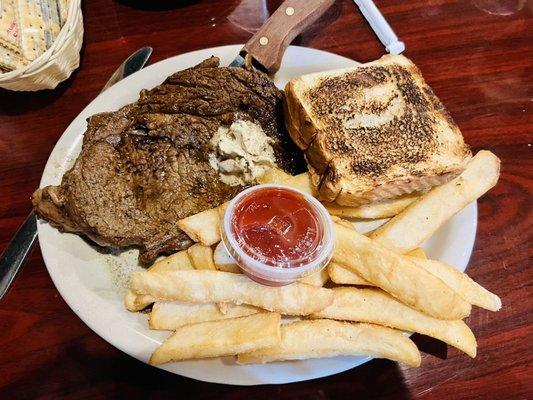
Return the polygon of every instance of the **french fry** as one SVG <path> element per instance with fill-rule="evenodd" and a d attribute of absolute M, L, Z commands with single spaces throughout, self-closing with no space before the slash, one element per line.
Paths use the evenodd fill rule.
<path fill-rule="evenodd" d="M 412 193 L 400 197 L 396 199 L 386 200 L 354 207 L 341 206 L 333 203 L 324 203 L 331 215 L 348 218 L 374 219 L 391 217 L 396 215 L 404 209 L 415 200 L 420 197 L 420 193 Z M 260 180 L 260 183 L 267 184 L 280 184 L 289 186 L 300 190 L 310 194 L 316 197 L 317 193 L 310 174 L 308 172 L 293 176 L 279 169 L 269 169 Z"/>
<path fill-rule="evenodd" d="M 217 270 L 223 272 L 237 273 L 238 274 L 242 273 L 242 271 L 239 267 L 238 265 L 233 263 L 234 264 L 215 264 Z"/>
<path fill-rule="evenodd" d="M 500 298 L 472 280 L 468 275 L 451 266 L 444 263 L 432 260 L 428 260 L 424 252 L 421 248 L 417 248 L 406 254 L 415 264 L 424 269 L 441 280 L 458 294 L 462 298 L 470 304 L 492 311 L 498 311 L 501 307 L 501 302 Z M 350 268 L 338 264 L 334 262 L 330 262 L 328 266 L 328 272 L 331 280 L 335 283 L 349 285 L 374 286 L 376 285 L 366 281 Z"/>
<path fill-rule="evenodd" d="M 199 269 L 216 270 L 213 258 L 213 251 L 210 246 L 206 246 L 202 244 L 198 243 L 193 245 L 187 249 L 187 253 L 194 268 L 195 269 Z"/>
<path fill-rule="evenodd" d="M 214 261 L 216 269 L 220 271 L 227 272 L 238 273 L 242 273 L 242 271 L 236 263 L 234 259 L 229 255 L 223 243 L 224 242 L 219 242 L 215 249 L 214 254 Z"/>
<path fill-rule="evenodd" d="M 148 270 L 152 272 L 164 271 L 169 270 L 190 270 L 195 269 L 191 262 L 188 255 L 186 250 L 183 250 L 168 256 L 161 260 L 154 263 Z"/>
<path fill-rule="evenodd" d="M 184 270 L 193 270 L 194 268 L 190 261 L 187 251 L 184 250 L 173 254 L 162 259 L 153 264 L 147 271 L 151 273 L 154 272 Z M 142 310 L 152 304 L 155 300 L 152 296 L 146 295 L 139 295 L 129 290 L 125 296 L 124 303 L 127 310 L 134 312 Z"/>
<path fill-rule="evenodd" d="M 317 312 L 331 304 L 333 297 L 331 290 L 298 283 L 280 287 L 271 287 L 262 285 L 255 282 L 243 275 L 217 271 L 203 270 L 195 270 L 193 271 L 167 271 L 159 273 L 135 272 L 132 276 L 132 290 L 138 294 L 150 295 L 159 301 L 179 301 L 200 303 L 223 302 L 230 302 L 236 304 L 247 304 L 288 315 L 306 315 Z"/>
<path fill-rule="evenodd" d="M 422 334 L 433 337 L 459 349 L 474 358 L 476 354 L 477 343 L 473 334 L 466 324 L 461 320 L 449 321 L 437 319 L 426 315 L 403 304 L 382 290 L 374 288 L 363 289 L 353 288 L 334 288 L 334 303 L 325 309 L 311 316 L 313 318 L 323 318 L 348 321 L 371 323 Z"/>
<path fill-rule="evenodd" d="M 335 216 L 331 216 L 333 222 L 337 223 L 347 228 L 352 230 L 357 231 L 357 230 L 354 224 L 351 222 L 347 220 L 340 217 Z"/>
<path fill-rule="evenodd" d="M 229 202 L 225 202 L 216 208 L 217 211 L 219 216 L 219 220 L 222 221 L 224 217 L 224 215 L 229 204 Z"/>
<path fill-rule="evenodd" d="M 357 274 L 394 296 L 404 303 L 436 318 L 454 320 L 464 318 L 470 314 L 471 306 L 453 290 L 440 279 L 413 262 L 411 257 L 398 254 L 361 234 L 335 223 L 336 235 L 336 243 L 333 257 L 333 261 L 351 269 Z"/>
<path fill-rule="evenodd" d="M 242 271 L 237 264 L 215 264 L 217 270 L 223 272 L 227 272 L 240 274 L 243 272 Z"/>
<path fill-rule="evenodd" d="M 359 276 L 349 268 L 346 268 L 334 262 L 330 262 L 328 265 L 328 273 L 332 281 L 337 284 L 351 285 L 366 286 L 375 286 L 375 285 Z M 406 255 L 422 258 L 426 258 L 425 252 L 421 248 L 417 248 Z"/>
<path fill-rule="evenodd" d="M 218 302 L 214 304 L 218 307 L 220 314 L 221 312 L 224 316 L 225 315 L 227 314 L 230 307 L 230 303 L 228 302 Z"/>
<path fill-rule="evenodd" d="M 129 290 L 126 294 L 124 301 L 124 304 L 127 310 L 134 312 L 143 310 L 155 301 L 153 297 L 149 295 L 139 295 L 134 293 L 133 291 Z"/>
<path fill-rule="evenodd" d="M 261 310 L 252 306 L 242 305 L 228 305 L 228 309 L 225 314 L 221 313 L 217 305 L 213 303 L 198 304 L 179 302 L 155 302 L 149 316 L 149 325 L 151 329 L 166 330 L 174 330 L 184 325 L 235 318 L 255 314 L 261 312 Z"/>
<path fill-rule="evenodd" d="M 334 283 L 339 284 L 353 285 L 370 286 L 375 286 L 374 284 L 368 281 L 361 277 L 351 269 L 343 267 L 335 262 L 330 262 L 328 265 L 327 270 L 330 278 Z"/>
<path fill-rule="evenodd" d="M 474 281 L 469 276 L 450 265 L 434 260 L 425 260 L 413 257 L 412 261 L 443 281 L 465 300 L 471 304 L 492 311 L 498 311 L 501 307 L 502 303 L 500 298 L 496 294 L 492 293 Z"/>
<path fill-rule="evenodd" d="M 334 203 L 324 203 L 324 204 L 331 215 L 347 218 L 370 219 L 390 218 L 398 214 L 417 199 L 420 197 L 420 193 L 412 193 L 393 199 L 388 199 L 377 202 L 362 205 L 355 207 L 341 206 Z"/>
<path fill-rule="evenodd" d="M 392 219 L 373 232 L 371 236 L 374 240 L 401 253 L 405 253 L 417 247 L 428 238 L 441 226 L 454 215 L 470 203 L 480 197 L 496 184 L 499 176 L 500 160 L 491 152 L 481 150 L 473 157 L 467 165 L 465 170 L 459 176 L 447 183 L 432 189 Z"/>
<path fill-rule="evenodd" d="M 156 365 L 172 361 L 191 359 L 206 358 L 233 355 L 275 345 L 280 342 L 280 315 L 275 313 L 258 313 L 258 314 L 232 319 L 206 322 L 179 327 L 165 342 L 155 350 L 150 359 L 150 364 Z"/>
<path fill-rule="evenodd" d="M 318 287 L 321 287 L 325 285 L 325 284 L 329 279 L 328 270 L 325 268 L 320 271 L 305 277 L 301 279 L 299 279 L 299 282 L 302 283 Z"/>
<path fill-rule="evenodd" d="M 303 320 L 281 326 L 281 340 L 279 344 L 253 351 L 239 354 L 236 361 L 240 364 L 263 363 L 285 360 L 298 360 L 312 358 L 320 358 L 344 355 L 368 355 L 378 358 L 384 358 L 405 363 L 414 366 L 419 366 L 421 361 L 420 354 L 415 344 L 400 332 L 389 328 L 370 324 L 342 322 L 331 320 Z"/>
<path fill-rule="evenodd" d="M 317 193 L 315 187 L 312 182 L 310 174 L 306 172 L 295 176 L 289 174 L 279 169 L 274 168 L 267 170 L 265 174 L 259 179 L 259 183 L 264 184 L 279 184 L 288 186 L 302 191 L 316 197 Z"/>
<path fill-rule="evenodd" d="M 179 228 L 183 230 L 193 241 L 198 242 L 206 246 L 210 246 L 216 244 L 221 240 L 220 233 L 220 216 L 221 210 L 224 210 L 227 205 L 223 204 L 217 208 L 210 209 L 193 215 L 180 220 L 177 223 Z"/>
<path fill-rule="evenodd" d="M 405 254 L 408 256 L 414 257 L 422 259 L 427 259 L 427 256 L 425 252 L 422 248 L 419 247 Z"/>
<path fill-rule="evenodd" d="M 214 263 L 213 251 L 210 246 L 205 246 L 199 243 L 196 243 L 187 250 L 187 253 L 195 269 L 200 270 L 200 269 L 209 270 L 217 270 Z M 226 314 L 229 308 L 228 302 L 217 302 L 216 304 L 222 314 Z"/>

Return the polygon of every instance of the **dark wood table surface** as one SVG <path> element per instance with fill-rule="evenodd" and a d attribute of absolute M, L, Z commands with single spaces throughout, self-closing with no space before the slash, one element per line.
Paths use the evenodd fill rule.
<path fill-rule="evenodd" d="M 468 272 L 475 280 L 501 296 L 504 308 L 496 314 L 476 307 L 467 321 L 478 339 L 478 354 L 475 360 L 430 338 L 415 335 L 414 339 L 424 353 L 421 368 L 411 368 L 381 359 L 338 375 L 301 383 L 274 386 L 238 387 L 199 382 L 154 369 L 117 350 L 92 332 L 67 306 L 48 277 L 38 245 L 10 291 L 0 303 L 0 399 L 73 398 L 146 398 L 271 399 L 325 399 L 348 398 L 381 399 L 421 398 L 426 399 L 533 399 L 533 381 L 531 232 L 533 56 L 532 1 L 381 0 L 376 2 L 408 48 L 406 54 L 419 66 L 430 85 L 447 106 L 473 150 L 490 149 L 503 160 L 499 184 L 479 201 L 479 222 L 476 242 Z M 97 94 L 115 68 L 132 52 L 145 44 L 154 47 L 153 62 L 196 49 L 245 42 L 262 19 L 256 1 L 136 1 L 84 0 L 85 36 L 80 68 L 55 90 L 36 93 L 17 93 L 0 90 L 0 250 L 4 249 L 31 208 L 29 197 L 38 185 L 47 157 L 65 128 Z M 385 52 L 351 1 L 337 1 L 321 20 L 296 40 L 297 44 L 330 51 L 362 62 L 378 58 Z M 495 14 L 494 3 L 518 4 L 519 9 L 509 15 Z M 271 11 L 280 3 L 270 1 L 267 8 Z M 247 3 L 252 8 L 241 11 Z"/>

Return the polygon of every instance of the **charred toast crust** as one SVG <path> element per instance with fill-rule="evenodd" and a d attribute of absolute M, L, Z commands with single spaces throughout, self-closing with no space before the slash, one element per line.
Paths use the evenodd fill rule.
<path fill-rule="evenodd" d="M 314 74 L 294 79 L 286 86 L 286 125 L 293 139 L 305 153 L 314 181 L 319 183 L 318 188 L 322 199 L 347 205 L 359 204 L 383 198 L 388 198 L 418 190 L 423 190 L 451 179 L 462 171 L 471 154 L 451 116 L 423 79 L 417 67 L 404 56 L 385 56 L 376 62 L 345 70 L 335 71 L 331 74 Z"/>

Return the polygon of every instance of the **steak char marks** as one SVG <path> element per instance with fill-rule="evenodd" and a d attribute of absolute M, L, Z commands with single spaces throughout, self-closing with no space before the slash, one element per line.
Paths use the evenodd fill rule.
<path fill-rule="evenodd" d="M 263 73 L 240 68 L 219 67 L 219 60 L 213 57 L 196 66 L 172 75 L 161 85 L 151 90 L 143 90 L 138 101 L 115 112 L 97 114 L 89 119 L 81 152 L 72 168 L 64 175 L 60 185 L 38 189 L 33 195 L 33 204 L 38 215 L 63 231 L 84 234 L 99 245 L 118 247 L 138 246 L 141 252 L 140 261 L 150 264 L 157 256 L 187 248 L 192 243 L 189 237 L 177 227 L 177 220 L 219 205 L 235 196 L 244 187 L 231 187 L 221 182 L 217 172 L 209 166 L 210 139 L 220 126 L 228 126 L 237 119 L 249 120 L 259 124 L 268 136 L 275 140 L 274 149 L 278 166 L 294 174 L 305 168 L 301 153 L 297 150 L 284 128 L 282 113 L 282 94 Z"/>

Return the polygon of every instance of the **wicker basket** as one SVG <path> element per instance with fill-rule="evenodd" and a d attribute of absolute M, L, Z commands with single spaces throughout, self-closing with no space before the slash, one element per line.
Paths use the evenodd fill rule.
<path fill-rule="evenodd" d="M 61 82 L 67 79 L 71 74 L 79 65 L 80 55 L 80 51 L 83 39 L 83 21 L 81 9 L 81 0 L 71 0 L 67 16 L 67 20 L 53 44 L 48 50 L 28 65 L 19 69 L 5 73 L 0 73 L 0 87 L 11 90 L 18 91 L 36 91 L 44 89 L 53 89 Z"/>

